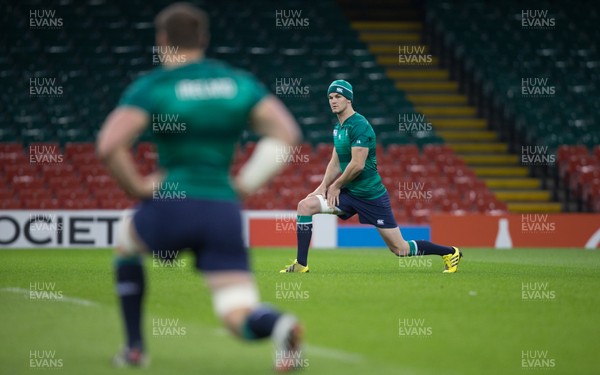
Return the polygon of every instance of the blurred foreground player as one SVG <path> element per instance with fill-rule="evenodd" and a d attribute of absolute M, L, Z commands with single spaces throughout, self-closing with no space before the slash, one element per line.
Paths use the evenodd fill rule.
<path fill-rule="evenodd" d="M 393 215 L 388 194 L 377 169 L 376 152 L 376 137 L 372 127 L 365 117 L 354 111 L 352 104 L 353 98 L 353 88 L 346 80 L 336 80 L 330 84 L 327 94 L 331 111 L 336 115 L 338 120 L 333 131 L 334 148 L 322 181 L 316 190 L 298 203 L 297 212 L 297 259 L 279 272 L 309 272 L 307 260 L 312 233 L 312 216 L 319 213 L 334 214 L 345 220 L 357 214 L 361 223 L 374 225 L 389 249 L 398 256 L 440 255 L 444 262 L 444 273 L 453 273 L 457 271 L 462 254 L 456 247 L 442 246 L 423 240 L 411 241 L 404 240 Z"/>
<path fill-rule="evenodd" d="M 112 360 L 118 366 L 140 366 L 146 363 L 141 327 L 142 307 L 145 286 L 142 259 L 144 253 L 191 249 L 195 254 L 197 268 L 202 271 L 211 291 L 215 312 L 234 335 L 247 340 L 255 340 L 271 337 L 275 345 L 276 358 L 297 358 L 300 353 L 301 328 L 296 318 L 260 304 L 258 290 L 249 268 L 247 252 L 243 242 L 240 209 L 237 196 L 246 196 L 256 191 L 283 167 L 281 154 L 300 141 L 300 131 L 294 119 L 280 101 L 266 91 L 252 75 L 204 57 L 209 37 L 208 19 L 205 12 L 187 3 L 176 3 L 162 10 L 155 19 L 156 43 L 160 47 L 162 67 L 135 81 L 124 93 L 117 108 L 106 119 L 97 141 L 97 152 L 121 187 L 131 195 L 142 200 L 132 217 L 123 219 L 118 228 L 115 266 L 117 289 L 121 305 L 127 339 L 126 348 Z M 159 155 L 159 172 L 144 178 L 137 172 L 129 152 L 132 143 L 151 121 L 153 125 L 153 135 Z M 236 144 L 249 120 L 255 132 L 263 136 L 251 158 L 231 184 L 229 170 Z M 171 125 L 154 129 L 155 119 L 176 116 L 179 126 L 176 131 Z M 274 362 L 277 371 L 292 370 L 298 361 L 278 361 Z"/>

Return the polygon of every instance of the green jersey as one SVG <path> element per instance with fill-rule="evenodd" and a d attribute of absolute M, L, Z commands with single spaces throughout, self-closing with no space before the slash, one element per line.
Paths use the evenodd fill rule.
<path fill-rule="evenodd" d="M 229 170 L 234 154 L 235 146 L 247 124 L 252 109 L 268 92 L 252 75 L 215 60 L 205 59 L 172 69 L 158 68 L 131 84 L 122 96 L 119 105 L 137 107 L 148 113 L 151 119 L 152 140 L 156 144 L 159 157 L 159 166 L 167 171 L 167 178 L 161 185 L 161 190 L 169 190 L 179 193 L 178 197 L 224 200 L 236 200 L 236 195 L 230 183 Z"/>
<path fill-rule="evenodd" d="M 366 118 L 358 113 L 354 113 L 341 124 L 337 122 L 334 128 L 333 133 L 334 146 L 338 156 L 342 173 L 344 172 L 352 158 L 351 151 L 351 147 L 364 147 L 369 149 L 368 156 L 363 171 L 353 180 L 344 187 L 353 195 L 357 197 L 369 200 L 375 199 L 386 193 L 386 189 L 377 170 L 376 151 L 376 138 L 374 130 Z"/>

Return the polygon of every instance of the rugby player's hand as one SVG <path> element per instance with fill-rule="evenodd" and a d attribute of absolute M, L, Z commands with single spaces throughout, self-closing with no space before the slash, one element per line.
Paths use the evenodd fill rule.
<path fill-rule="evenodd" d="M 327 191 L 326 197 L 327 201 L 329 207 L 334 207 L 338 206 L 339 202 L 340 189 L 335 183 L 331 185 L 330 185 Z"/>
<path fill-rule="evenodd" d="M 313 192 L 307 195 L 307 198 L 310 197 L 318 195 L 322 195 L 324 197 L 328 196 L 327 195 L 327 189 L 325 186 L 321 185 L 319 185 Z"/>
<path fill-rule="evenodd" d="M 251 194 L 245 190 L 242 186 L 244 185 L 240 183 L 240 179 L 239 175 L 233 179 L 233 187 L 237 194 L 240 200 L 244 200 L 248 198 Z"/>
<path fill-rule="evenodd" d="M 156 171 L 152 173 L 143 177 L 143 181 L 142 186 L 138 194 L 137 198 L 144 199 L 153 198 L 153 192 L 160 189 L 160 184 L 164 180 L 165 176 L 164 171 Z"/>

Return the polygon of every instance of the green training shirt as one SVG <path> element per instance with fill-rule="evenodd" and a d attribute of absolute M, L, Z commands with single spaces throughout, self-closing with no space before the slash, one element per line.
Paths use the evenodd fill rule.
<path fill-rule="evenodd" d="M 251 110 L 268 92 L 252 75 L 215 60 L 204 59 L 172 69 L 158 68 L 130 85 L 120 100 L 119 106 L 135 106 L 148 113 L 151 123 L 152 140 L 156 145 L 159 158 L 159 166 L 167 171 L 167 176 L 160 189 L 174 192 L 168 197 L 226 200 L 238 199 L 230 183 L 229 172 L 236 144 L 247 125 Z"/>
<path fill-rule="evenodd" d="M 342 173 L 344 172 L 352 158 L 351 151 L 351 147 L 365 147 L 369 149 L 368 156 L 365 162 L 365 166 L 362 172 L 353 180 L 344 187 L 353 195 L 357 197 L 369 200 L 375 199 L 386 193 L 386 189 L 377 170 L 376 151 L 376 138 L 375 133 L 372 127 L 365 117 L 358 113 L 354 113 L 341 124 L 337 122 L 334 128 L 333 133 L 334 146 L 338 156 Z"/>

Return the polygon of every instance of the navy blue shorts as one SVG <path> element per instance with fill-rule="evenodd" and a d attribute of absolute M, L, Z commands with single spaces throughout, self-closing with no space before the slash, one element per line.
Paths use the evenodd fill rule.
<path fill-rule="evenodd" d="M 342 189 L 339 196 L 339 204 L 336 206 L 345 213 L 338 215 L 341 219 L 346 220 L 358 213 L 360 223 L 365 224 L 371 224 L 379 228 L 395 228 L 397 225 L 391 207 L 389 197 L 387 192 L 380 197 L 372 200 L 368 200 L 356 197 L 350 194 L 346 189 Z"/>
<path fill-rule="evenodd" d="M 197 268 L 204 271 L 222 271 L 249 270 L 248 256 L 242 235 L 242 225 L 240 207 L 238 202 L 191 199 L 169 201 L 145 200 L 137 208 L 133 217 L 133 223 L 138 236 L 154 254 L 172 252 L 187 249 L 191 249 L 195 254 Z"/>

